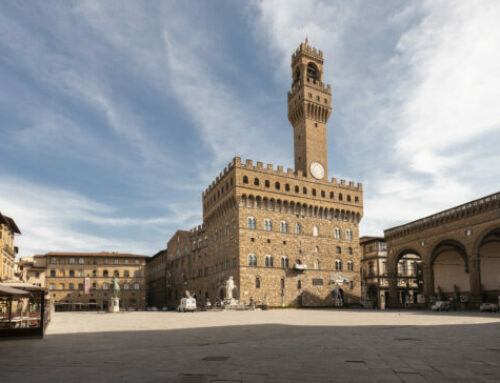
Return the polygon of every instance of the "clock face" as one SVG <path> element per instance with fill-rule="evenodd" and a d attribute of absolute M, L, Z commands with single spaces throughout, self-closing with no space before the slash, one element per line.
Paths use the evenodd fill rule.
<path fill-rule="evenodd" d="M 320 179 L 324 178 L 325 172 L 323 166 L 318 162 L 314 162 L 310 164 L 310 169 L 312 176 L 316 178 L 316 179 Z"/>

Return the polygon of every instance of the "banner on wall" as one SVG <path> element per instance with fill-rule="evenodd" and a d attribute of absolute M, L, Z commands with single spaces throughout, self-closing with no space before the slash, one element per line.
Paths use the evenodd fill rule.
<path fill-rule="evenodd" d="M 85 278 L 84 285 L 84 292 L 87 296 L 90 292 L 90 279 L 88 276 Z"/>

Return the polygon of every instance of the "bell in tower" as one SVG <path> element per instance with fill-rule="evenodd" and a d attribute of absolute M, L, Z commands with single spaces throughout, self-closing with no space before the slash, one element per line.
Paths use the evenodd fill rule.
<path fill-rule="evenodd" d="M 288 93 L 288 118 L 294 129 L 294 140 L 295 172 L 301 171 L 307 177 L 313 177 L 320 180 L 328 180 L 327 149 L 327 140 L 326 125 L 332 110 L 331 91 L 330 85 L 326 85 L 322 82 L 323 68 L 323 52 L 311 47 L 306 39 L 292 56 L 291 62 L 293 83 L 292 88 Z"/>

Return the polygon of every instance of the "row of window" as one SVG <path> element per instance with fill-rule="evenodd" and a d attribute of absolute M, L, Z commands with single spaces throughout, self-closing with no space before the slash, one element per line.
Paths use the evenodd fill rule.
<path fill-rule="evenodd" d="M 140 265 L 140 260 L 136 259 L 132 261 L 128 259 L 124 259 L 122 260 L 118 258 L 114 258 L 111 263 L 110 260 L 106 258 L 102 259 L 102 264 L 116 264 L 114 265 L 122 264 L 126 265 L 131 264 Z M 73 257 L 69 257 L 68 259 L 68 263 L 71 264 L 77 264 L 77 263 L 82 265 L 85 264 L 85 258 L 81 257 L 77 258 Z M 58 257 L 52 257 L 54 256 L 50 257 L 50 264 L 54 264 L 63 263 L 65 262 L 59 262 L 59 261 Z M 93 258 L 93 264 L 98 264 L 97 258 Z"/>
<path fill-rule="evenodd" d="M 247 228 L 253 230 L 257 229 L 257 222 L 255 217 L 247 217 Z M 289 233 L 289 227 L 288 222 L 284 221 L 280 221 L 280 232 L 285 233 Z M 264 226 L 263 224 L 264 231 L 272 231 L 272 227 L 273 227 L 271 219 L 264 219 Z M 342 239 L 342 233 L 340 228 L 335 227 L 333 236 L 337 239 Z M 353 240 L 353 233 L 351 229 L 347 229 L 345 234 L 346 240 Z M 295 226 L 295 234 L 302 234 L 302 226 L 298 222 Z M 317 226 L 313 226 L 313 236 L 319 236 L 319 229 Z"/>
<path fill-rule="evenodd" d="M 264 259 L 264 263 L 265 267 L 274 267 L 274 257 L 271 255 L 265 255 Z M 253 254 L 248 254 L 248 266 L 258 266 L 257 255 Z M 280 268 L 289 268 L 289 260 L 287 256 L 281 256 L 280 259 Z M 335 271 L 343 271 L 343 262 L 338 259 L 335 262 Z M 354 271 L 354 261 L 347 261 L 347 271 Z M 314 262 L 314 269 L 319 270 L 321 267 L 321 261 L 316 259 Z"/>
<path fill-rule="evenodd" d="M 260 182 L 259 178 L 254 178 L 253 184 L 256 186 L 260 186 Z M 280 182 L 275 182 L 274 186 L 276 190 L 281 190 L 281 186 Z M 265 180 L 263 185 L 267 188 L 270 188 L 271 185 L 269 180 Z M 284 187 L 285 191 L 289 192 L 291 189 L 290 184 L 286 183 Z M 248 185 L 249 181 L 248 176 L 243 176 L 243 183 Z M 302 189 L 302 194 L 307 195 L 309 190 L 304 186 Z M 338 200 L 343 202 L 344 197 L 342 193 L 338 193 Z M 297 185 L 295 185 L 294 188 L 295 193 L 300 193 L 300 187 Z M 317 190 L 315 188 L 311 189 L 312 196 L 317 196 Z M 320 194 L 322 198 L 326 198 L 326 192 L 321 189 Z M 334 192 L 330 192 L 329 195 L 330 199 L 335 199 L 335 195 Z M 351 195 L 347 195 L 346 198 L 347 202 L 352 202 L 352 198 Z M 355 203 L 359 203 L 359 197 L 355 195 L 354 200 Z"/>
<path fill-rule="evenodd" d="M 140 290 L 140 284 L 136 283 L 132 285 L 128 283 L 124 283 L 120 285 L 123 290 L 127 290 L 131 289 L 132 286 L 134 290 Z M 111 286 L 107 283 L 102 283 L 101 287 L 103 291 L 104 290 L 108 290 Z M 75 284 L 73 283 L 69 283 L 68 285 L 68 289 L 71 290 L 75 290 Z M 80 290 L 84 290 L 84 284 L 82 283 L 78 283 L 77 285 L 77 289 Z M 59 290 L 65 290 L 65 284 L 63 283 L 58 284 Z M 50 283 L 49 287 L 51 291 L 56 289 L 55 283 Z M 92 286 L 92 290 L 97 290 L 98 288 L 98 284 L 93 282 Z"/>
<path fill-rule="evenodd" d="M 68 277 L 85 277 L 85 271 L 83 270 L 69 270 Z M 141 277 L 141 270 L 135 270 L 133 274 L 135 278 L 136 277 Z M 102 277 L 109 277 L 110 275 L 107 269 L 102 271 Z M 122 276 L 125 277 L 130 277 L 130 271 L 124 270 Z M 50 277 L 56 277 L 56 270 L 50 270 Z M 97 270 L 92 270 L 92 277 L 99 277 Z M 113 275 L 116 277 L 120 277 L 120 273 L 119 270 L 114 270 Z M 64 270 L 60 270 L 59 277 L 66 277 Z"/>

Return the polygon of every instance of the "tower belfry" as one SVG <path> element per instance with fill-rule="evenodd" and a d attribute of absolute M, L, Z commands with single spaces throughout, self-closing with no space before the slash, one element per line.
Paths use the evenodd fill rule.
<path fill-rule="evenodd" d="M 292 56 L 291 66 L 293 82 L 291 89 L 288 93 L 288 118 L 294 129 L 294 140 L 295 172 L 302 171 L 304 176 L 318 179 L 327 180 L 328 176 L 327 138 L 326 125 L 332 110 L 331 85 L 326 85 L 322 82 L 323 70 L 323 52 L 311 47 L 307 39 L 303 42 Z"/>

